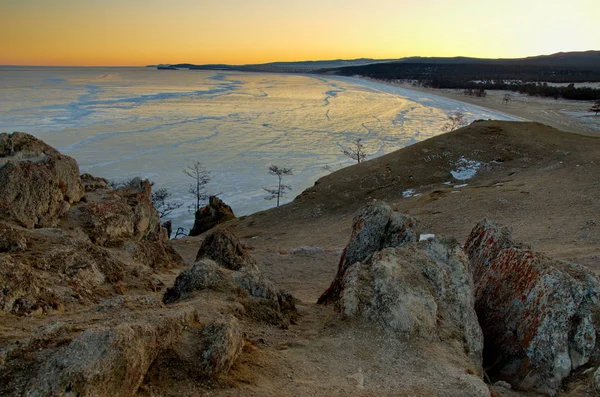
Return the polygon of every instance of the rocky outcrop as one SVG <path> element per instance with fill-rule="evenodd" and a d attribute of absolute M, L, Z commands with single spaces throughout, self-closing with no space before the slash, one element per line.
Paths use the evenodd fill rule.
<path fill-rule="evenodd" d="M 227 231 L 217 231 L 206 239 L 199 252 L 195 263 L 187 269 L 181 272 L 175 281 L 173 287 L 168 288 L 163 298 L 163 302 L 172 303 L 191 296 L 197 291 L 210 290 L 220 292 L 239 294 L 243 292 L 246 296 L 242 301 L 248 315 L 256 319 L 286 327 L 297 318 L 294 296 L 284 291 L 276 289 L 274 285 L 260 273 L 255 262 L 243 248 L 236 237 Z M 214 245 L 209 244 L 214 241 Z"/>
<path fill-rule="evenodd" d="M 0 395 L 14 396 L 21 395 L 46 397 L 55 396 L 92 396 L 96 397 L 129 396 L 134 395 L 154 361 L 178 342 L 187 328 L 197 325 L 196 312 L 188 309 L 138 321 L 102 326 L 85 330 L 71 340 L 69 335 L 74 331 L 73 327 L 60 323 L 46 329 L 39 335 L 29 340 L 23 341 L 5 351 L 6 362 L 0 363 L 2 370 Z M 223 344 L 223 336 L 214 333 L 207 333 L 205 345 L 209 347 Z M 213 349 L 207 351 L 211 357 L 225 352 Z M 219 370 L 226 370 L 222 365 Z M 13 376 L 4 377 L 5 373 Z"/>
<path fill-rule="evenodd" d="M 151 185 L 149 181 L 136 178 L 128 185 L 115 191 L 107 189 L 99 189 L 88 193 L 86 202 L 72 208 L 69 215 L 69 222 L 80 225 L 94 243 L 103 246 L 113 246 L 121 244 L 124 240 L 167 240 L 166 232 L 162 229 L 159 216 L 151 201 Z"/>
<path fill-rule="evenodd" d="M 587 363 L 595 349 L 597 328 L 593 319 L 598 309 L 598 297 L 600 286 L 595 276 L 589 271 L 581 267 L 556 260 L 538 252 L 510 246 L 511 240 L 508 232 L 487 221 L 482 221 L 473 230 L 465 245 L 474 272 L 477 276 L 475 282 L 476 309 L 485 339 L 484 362 L 492 378 L 505 380 L 518 389 L 533 390 L 555 396 L 562 380 L 574 370 Z"/>
<path fill-rule="evenodd" d="M 189 234 L 191 236 L 197 236 L 211 229 L 219 224 L 236 218 L 230 206 L 226 204 L 216 196 L 209 196 L 209 204 L 199 209 L 195 214 L 195 220 L 194 225 Z"/>
<path fill-rule="evenodd" d="M 79 170 L 76 161 L 72 158 L 61 154 L 53 148 L 32 136 L 21 132 L 16 132 L 12 134 L 0 133 L 0 217 L 28 228 L 39 227 L 52 227 L 69 211 L 70 205 L 79 201 L 84 196 L 84 189 L 79 176 Z"/>
<path fill-rule="evenodd" d="M 124 293 L 129 287 L 156 290 L 158 284 L 152 274 L 157 269 L 181 266 L 182 258 L 166 244 L 167 238 L 157 213 L 151 202 L 151 184 L 136 177 L 125 188 L 111 190 L 106 180 L 85 174 L 80 177 L 75 160 L 60 153 L 40 140 L 24 133 L 0 134 L 0 245 L 0 311 L 25 316 L 34 313 L 47 313 L 54 310 L 68 310 L 78 305 L 86 305 L 97 302 L 97 297 Z"/>
<path fill-rule="evenodd" d="M 339 262 L 337 274 L 331 285 L 321 296 L 318 300 L 318 304 L 327 304 L 337 301 L 340 296 L 342 280 L 349 266 L 357 262 L 363 261 L 378 251 L 388 247 L 399 247 L 410 242 L 415 242 L 419 240 L 419 234 L 416 230 L 417 220 L 407 215 L 393 211 L 391 207 L 384 202 L 374 201 L 361 209 L 353 219 L 352 234 L 349 242 L 344 250 Z"/>
<path fill-rule="evenodd" d="M 27 247 L 27 241 L 23 233 L 16 228 L 8 224 L 0 222 L 0 253 L 4 252 L 19 251 L 24 251 Z"/>
<path fill-rule="evenodd" d="M 243 268 L 248 268 L 257 269 L 256 262 L 247 252 L 236 237 L 229 231 L 225 229 L 221 229 L 214 232 L 207 236 L 202 243 L 197 253 L 196 260 L 203 258 L 207 258 L 213 260 L 223 267 L 232 270 L 239 270 Z"/>
<path fill-rule="evenodd" d="M 181 331 L 181 327 L 162 333 L 149 324 L 125 324 L 112 328 L 97 328 L 86 331 L 66 346 L 57 350 L 40 368 L 38 376 L 32 379 L 26 395 L 33 396 L 59 396 L 64 395 L 99 396 L 131 396 L 136 392 L 150 366 L 158 354 L 160 344 L 167 344 Z"/>
<path fill-rule="evenodd" d="M 94 191 L 100 189 L 109 189 L 109 182 L 105 178 L 95 177 L 89 173 L 85 173 L 80 176 L 85 191 L 88 192 Z"/>
<path fill-rule="evenodd" d="M 396 334 L 412 335 L 432 340 L 441 340 L 450 343 L 454 340 L 462 344 L 466 353 L 477 366 L 481 368 L 481 356 L 483 348 L 483 339 L 474 308 L 472 279 L 468 269 L 467 259 L 458 243 L 452 239 L 436 238 L 418 243 L 411 243 L 398 248 L 386 248 L 377 252 L 362 262 L 356 262 L 348 267 L 341 282 L 340 297 L 336 304 L 336 309 L 348 317 L 359 318 L 381 329 L 386 329 Z"/>
<path fill-rule="evenodd" d="M 79 176 L 76 162 L 28 134 L 0 134 L 0 316 L 11 323 L 3 331 L 0 347 L 0 396 L 130 396 L 135 394 L 153 365 L 170 355 L 170 364 L 180 367 L 189 367 L 193 376 L 212 377 L 228 371 L 240 353 L 245 341 L 238 320 L 214 308 L 215 304 L 233 312 L 230 302 L 242 292 L 251 298 L 235 304 L 236 313 L 252 300 L 271 308 L 281 296 L 282 305 L 276 307 L 283 322 L 282 308 L 288 308 L 288 299 L 260 277 L 254 261 L 247 255 L 235 237 L 228 236 L 206 252 L 225 266 L 245 269 L 258 274 L 227 274 L 227 295 L 210 302 L 201 302 L 167 309 L 150 294 L 164 286 L 155 273 L 182 265 L 183 260 L 167 242 L 167 235 L 151 202 L 151 184 L 136 177 L 122 187 L 113 191 L 106 180 L 86 174 Z M 22 330 L 36 328 L 38 324 L 53 324 L 42 328 L 41 334 L 27 340 Z M 52 312 L 65 319 L 65 323 L 55 323 L 46 316 Z M 217 272 L 232 272 L 214 263 Z"/>

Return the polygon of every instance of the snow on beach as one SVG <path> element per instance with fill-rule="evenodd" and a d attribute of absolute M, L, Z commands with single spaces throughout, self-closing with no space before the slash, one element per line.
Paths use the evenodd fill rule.
<path fill-rule="evenodd" d="M 166 187 L 183 206 L 172 215 L 174 225 L 190 227 L 194 219 L 187 209 L 192 200 L 185 188 L 191 181 L 180 171 L 194 160 L 201 160 L 212 173 L 209 192 L 217 193 L 239 216 L 272 207 L 275 203 L 264 200 L 263 188 L 275 184 L 276 180 L 266 172 L 270 164 L 292 168 L 295 174 L 286 180 L 294 188 L 285 200 L 290 200 L 328 172 L 323 167 L 340 168 L 354 163 L 341 152 L 356 138 L 362 138 L 370 158 L 382 155 L 441 133 L 448 115 L 458 111 L 465 113 L 468 119 L 517 119 L 506 115 L 450 99 L 375 82 L 343 77 L 182 70 L 165 72 L 147 68 L 4 68 L 0 100 L 4 105 L 0 112 L 0 132 L 22 131 L 32 133 L 67 154 L 76 158 L 82 171 L 110 179 L 122 179 L 139 176 L 153 180 L 156 187 Z"/>

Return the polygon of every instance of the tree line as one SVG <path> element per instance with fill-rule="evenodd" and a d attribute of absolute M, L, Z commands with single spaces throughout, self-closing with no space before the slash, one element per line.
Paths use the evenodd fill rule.
<path fill-rule="evenodd" d="M 352 76 L 357 75 L 385 81 L 415 81 L 424 86 L 434 88 L 484 90 L 507 90 L 524 93 L 529 95 L 577 100 L 600 100 L 600 89 L 595 89 L 588 87 L 576 87 L 575 83 L 590 82 L 600 82 L 600 69 L 554 67 L 523 64 L 460 64 L 398 63 L 384 63 L 324 70 L 320 73 L 333 73 L 346 76 Z M 569 83 L 569 86 L 554 86 L 547 83 Z"/>

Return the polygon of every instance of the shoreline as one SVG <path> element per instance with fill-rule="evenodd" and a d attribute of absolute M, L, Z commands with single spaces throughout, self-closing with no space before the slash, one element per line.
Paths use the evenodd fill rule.
<path fill-rule="evenodd" d="M 480 107 L 490 111 L 501 113 L 527 121 L 538 122 L 568 132 L 591 136 L 600 136 L 600 116 L 596 116 L 587 110 L 592 106 L 592 101 L 580 101 L 560 99 L 552 99 L 530 96 L 516 92 L 500 90 L 488 90 L 485 98 L 465 96 L 460 89 L 443 89 L 416 87 L 408 83 L 399 83 L 363 77 L 354 77 L 359 80 L 375 82 L 409 90 L 430 94 Z M 511 99 L 507 105 L 503 103 L 504 94 L 511 94 Z"/>

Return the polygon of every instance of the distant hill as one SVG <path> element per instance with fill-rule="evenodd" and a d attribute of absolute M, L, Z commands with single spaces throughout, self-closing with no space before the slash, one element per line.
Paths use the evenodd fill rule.
<path fill-rule="evenodd" d="M 289 72 L 304 73 L 322 69 L 352 66 L 359 66 L 394 61 L 396 60 L 377 60 L 366 58 L 351 60 L 333 60 L 311 61 L 285 62 L 276 62 L 261 64 L 233 65 L 223 64 L 208 64 L 198 65 L 186 63 L 168 65 L 180 69 L 205 70 L 232 70 L 243 71 L 266 72 Z"/>
<path fill-rule="evenodd" d="M 397 63 L 410 64 L 463 65 L 468 64 L 497 65 L 518 65 L 554 67 L 567 68 L 579 70 L 587 70 L 600 72 L 600 51 L 585 51 L 583 52 L 564 52 L 548 55 L 544 55 L 521 58 L 506 58 L 502 59 L 461 57 L 410 57 L 395 59 L 380 59 L 362 58 L 350 60 L 337 59 L 333 60 L 302 61 L 292 62 L 275 62 L 260 64 L 232 65 L 224 64 L 208 64 L 198 65 L 189 63 L 167 64 L 180 69 L 219 70 L 255 71 L 270 72 L 297 72 L 301 73 L 314 72 L 325 72 L 329 69 L 338 69 L 350 67 L 365 67 L 371 65 L 399 64 Z"/>
<path fill-rule="evenodd" d="M 497 59 L 483 58 L 459 57 L 411 57 L 400 59 L 394 62 L 413 63 L 436 64 L 493 64 L 497 65 L 508 64 L 514 64 L 544 66 L 564 67 L 580 69 L 587 69 L 596 70 L 600 69 L 600 51 L 595 51 L 594 50 L 579 52 L 561 52 L 556 54 L 535 56 L 520 58 L 501 58 Z"/>
<path fill-rule="evenodd" d="M 586 51 L 555 54 L 516 59 L 486 59 L 459 57 L 449 58 L 429 58 L 415 57 L 389 62 L 373 64 L 320 69 L 313 73 L 349 76 L 359 76 L 388 81 L 411 81 L 416 84 L 434 88 L 477 90 L 483 95 L 482 90 L 511 90 L 538 96 L 579 100 L 600 100 L 600 90 L 587 87 L 574 87 L 573 83 L 600 82 L 600 51 Z M 562 86 L 555 86 L 546 83 L 567 83 Z"/>

